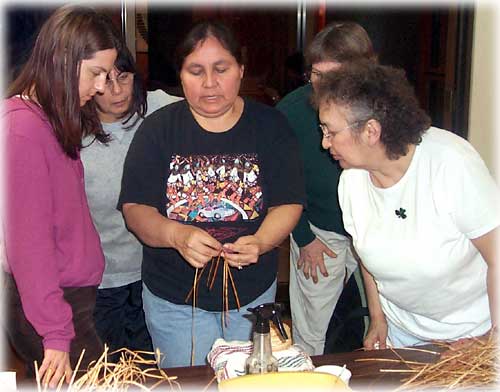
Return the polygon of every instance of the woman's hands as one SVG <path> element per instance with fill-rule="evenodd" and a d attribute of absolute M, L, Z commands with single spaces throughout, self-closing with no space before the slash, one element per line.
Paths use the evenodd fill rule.
<path fill-rule="evenodd" d="M 220 255 L 222 248 L 222 244 L 205 231 L 197 227 L 189 225 L 180 225 L 176 230 L 173 239 L 173 246 L 183 257 L 189 264 L 196 268 L 201 268 L 208 263 L 211 259 Z"/>
<path fill-rule="evenodd" d="M 485 334 L 481 336 L 468 338 L 462 338 L 449 344 L 448 348 L 449 349 L 441 353 L 441 358 L 446 358 L 454 356 L 461 352 L 465 351 L 474 344 L 477 344 L 478 340 L 484 343 L 493 342 L 498 342 L 498 333 L 497 328 L 494 327 Z"/>
<path fill-rule="evenodd" d="M 223 255 L 231 266 L 239 268 L 252 264 L 257 263 L 259 256 L 269 251 L 278 246 L 289 234 L 293 229 L 298 221 L 302 212 L 302 205 L 289 204 L 291 205 L 282 205 L 269 208 L 268 214 L 255 234 L 238 238 L 234 243 L 230 243 L 224 244 L 223 251 Z"/>
<path fill-rule="evenodd" d="M 370 317 L 370 321 L 369 328 L 363 343 L 366 350 L 381 349 L 387 348 L 386 342 L 388 333 L 388 325 L 380 303 L 379 295 L 377 286 L 373 276 L 367 271 L 362 262 L 361 261 L 360 267 L 363 278 Z"/>
<path fill-rule="evenodd" d="M 337 256 L 329 247 L 316 237 L 313 241 L 305 246 L 300 248 L 300 255 L 297 264 L 298 269 L 303 269 L 304 276 L 308 279 L 312 277 L 314 283 L 318 283 L 318 269 L 324 277 L 328 277 L 328 273 L 324 261 L 324 254 L 336 259 Z"/>
<path fill-rule="evenodd" d="M 202 267 L 214 257 L 218 256 L 222 249 L 222 244 L 205 231 L 197 227 L 180 223 L 169 219 L 160 214 L 156 208 L 144 205 L 131 203 L 127 203 L 123 205 L 123 212 L 128 228 L 133 232 L 146 244 L 152 247 L 172 248 L 176 249 L 189 264 L 196 268 Z"/>
<path fill-rule="evenodd" d="M 44 358 L 39 369 L 39 375 L 40 379 L 44 385 L 48 385 L 52 388 L 56 388 L 63 377 L 68 384 L 71 381 L 72 371 L 70 363 L 69 353 L 57 350 L 49 349 L 44 349 Z"/>
<path fill-rule="evenodd" d="M 192 225 L 186 225 L 169 219 L 160 214 L 156 208 L 133 203 L 125 203 L 123 207 L 123 213 L 128 227 L 142 242 L 152 247 L 171 247 L 176 249 L 190 265 L 196 268 L 204 267 L 213 257 L 217 257 L 222 253 L 231 266 L 239 268 L 257 262 L 260 255 L 269 251 L 280 244 L 289 234 L 299 219 L 302 211 L 302 205 L 284 205 L 269 208 L 268 214 L 255 234 L 238 238 L 234 243 L 223 245 L 205 231 Z"/>
<path fill-rule="evenodd" d="M 223 255 L 230 266 L 240 269 L 243 267 L 257 262 L 261 253 L 261 246 L 258 237 L 252 235 L 239 237 L 234 243 L 228 243 L 223 245 Z"/>
<path fill-rule="evenodd" d="M 388 326 L 384 316 L 379 318 L 375 318 L 371 317 L 369 326 L 368 331 L 364 340 L 363 345 L 365 350 L 387 349 L 386 343 L 388 331 Z"/>

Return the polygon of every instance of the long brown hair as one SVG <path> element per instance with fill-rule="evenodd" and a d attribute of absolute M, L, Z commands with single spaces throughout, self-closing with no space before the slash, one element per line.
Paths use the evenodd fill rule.
<path fill-rule="evenodd" d="M 97 51 L 122 47 L 119 36 L 109 18 L 88 7 L 76 6 L 64 6 L 55 11 L 41 28 L 30 56 L 19 75 L 10 85 L 7 95 L 9 97 L 16 95 L 35 97 L 51 124 L 56 137 L 61 147 L 68 156 L 75 159 L 81 146 L 82 137 L 93 134 L 102 142 L 108 142 L 108 135 L 104 134 L 93 99 L 80 108 L 79 85 L 81 60 L 91 59 Z"/>

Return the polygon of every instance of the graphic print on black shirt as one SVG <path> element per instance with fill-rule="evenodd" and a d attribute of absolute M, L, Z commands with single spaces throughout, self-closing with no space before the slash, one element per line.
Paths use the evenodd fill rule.
<path fill-rule="evenodd" d="M 260 170 L 256 154 L 227 154 L 223 155 L 197 155 L 187 156 L 173 155 L 170 162 L 170 174 L 168 178 L 166 194 L 168 201 L 166 206 L 167 218 L 177 221 L 188 222 L 224 223 L 242 221 L 254 221 L 261 216 L 263 205 L 262 190 L 259 181 Z M 220 241 L 238 234 L 243 228 L 216 225 L 212 225 L 206 229 L 213 236 Z"/>

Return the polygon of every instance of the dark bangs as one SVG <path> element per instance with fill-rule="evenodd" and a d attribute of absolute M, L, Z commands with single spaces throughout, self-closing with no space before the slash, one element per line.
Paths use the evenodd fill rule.
<path fill-rule="evenodd" d="M 132 128 L 140 118 L 144 118 L 147 112 L 147 93 L 143 77 L 137 70 L 136 64 L 128 48 L 124 45 L 121 50 L 119 50 L 117 58 L 115 62 L 115 66 L 119 72 L 129 72 L 134 74 L 132 96 L 132 101 L 128 111 L 123 115 L 124 120 L 121 124 L 126 125 L 126 129 Z M 133 122 L 129 124 L 127 124 L 136 114 L 138 115 Z"/>

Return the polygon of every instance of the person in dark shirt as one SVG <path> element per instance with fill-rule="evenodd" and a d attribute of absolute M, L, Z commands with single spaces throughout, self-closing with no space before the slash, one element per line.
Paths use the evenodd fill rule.
<path fill-rule="evenodd" d="M 119 204 L 128 226 L 144 244 L 142 271 L 144 307 L 147 325 L 155 348 L 159 348 L 162 354 L 160 366 L 167 367 L 205 364 L 206 357 L 216 339 L 249 340 L 252 328 L 247 309 L 262 303 L 275 301 L 277 266 L 277 246 L 288 236 L 300 217 L 305 195 L 298 143 L 284 116 L 276 109 L 239 97 L 239 89 L 244 70 L 239 46 L 228 29 L 221 24 L 203 22 L 193 28 L 178 48 L 177 59 L 185 100 L 160 109 L 144 120 L 136 134 L 126 157 Z"/>
<path fill-rule="evenodd" d="M 371 42 L 364 28 L 354 22 L 336 22 L 329 25 L 316 35 L 308 49 L 306 59 L 311 68 L 310 75 L 310 84 L 299 88 L 289 94 L 278 103 L 277 108 L 286 115 L 299 141 L 303 160 L 306 185 L 307 206 L 291 236 L 290 263 L 290 301 L 294 341 L 299 344 L 311 355 L 323 354 L 326 334 L 330 320 L 345 283 L 358 266 L 350 247 L 350 241 L 344 229 L 338 199 L 337 190 L 341 169 L 337 163 L 332 160 L 327 151 L 321 148 L 321 132 L 319 128 L 318 113 L 310 104 L 311 95 L 325 72 L 339 69 L 343 62 L 361 59 L 377 60 Z"/>

